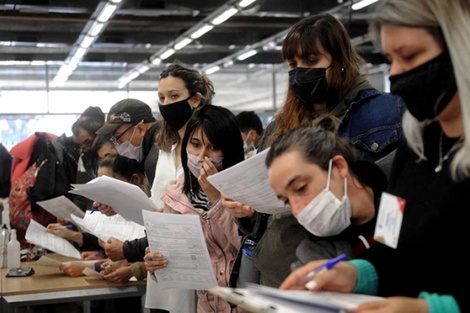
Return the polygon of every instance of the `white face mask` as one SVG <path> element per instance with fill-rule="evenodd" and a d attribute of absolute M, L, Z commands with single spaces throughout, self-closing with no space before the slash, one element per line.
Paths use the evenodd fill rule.
<path fill-rule="evenodd" d="M 134 136 L 135 131 L 135 127 L 134 130 L 130 139 L 120 144 L 115 147 L 119 154 L 120 155 L 133 159 L 138 160 L 136 161 L 141 162 L 143 158 L 142 145 L 142 144 L 138 147 L 133 146 L 131 142 L 133 136 Z"/>
<path fill-rule="evenodd" d="M 252 141 L 249 145 L 247 142 L 249 138 L 250 140 L 251 131 L 250 129 L 244 141 L 243 146 L 245 157 L 245 159 L 247 159 L 252 156 L 256 153 L 256 149 Z"/>
<path fill-rule="evenodd" d="M 296 217 L 299 223 L 311 233 L 320 237 L 326 237 L 340 234 L 343 231 L 350 225 L 351 212 L 351 208 L 349 200 L 347 196 L 347 178 L 344 179 L 344 195 L 341 202 L 329 189 L 331 176 L 332 161 L 330 159 L 327 184 L 326 188 L 315 197 Z"/>

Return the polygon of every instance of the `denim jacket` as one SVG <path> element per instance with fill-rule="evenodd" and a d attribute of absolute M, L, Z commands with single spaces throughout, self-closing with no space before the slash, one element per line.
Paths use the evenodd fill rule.
<path fill-rule="evenodd" d="M 380 92 L 374 89 L 367 89 L 359 92 L 357 97 L 350 103 L 341 121 L 341 124 L 338 130 L 339 135 L 347 140 L 361 152 L 366 160 L 372 161 L 376 161 L 384 157 L 396 149 L 398 142 L 402 136 L 401 120 L 405 107 L 403 100 L 397 96 L 387 93 Z"/>

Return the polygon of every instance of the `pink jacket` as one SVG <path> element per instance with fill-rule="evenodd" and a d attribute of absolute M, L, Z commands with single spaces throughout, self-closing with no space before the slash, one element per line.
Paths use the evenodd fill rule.
<path fill-rule="evenodd" d="M 219 200 L 209 211 L 207 218 L 200 217 L 202 227 L 209 253 L 219 286 L 228 286 L 231 270 L 241 244 L 241 238 L 238 233 L 238 228 L 231 215 L 226 211 Z M 192 206 L 187 196 L 182 193 L 184 175 L 180 175 L 176 183 L 168 187 L 165 193 L 161 198 L 164 204 L 164 212 L 178 214 L 195 214 L 200 215 Z M 224 313 L 237 312 L 237 309 L 231 309 L 229 305 L 225 300 L 215 297 L 206 291 L 197 291 L 198 297 L 198 302 L 197 309 L 198 313 L 209 313 L 213 312 Z"/>

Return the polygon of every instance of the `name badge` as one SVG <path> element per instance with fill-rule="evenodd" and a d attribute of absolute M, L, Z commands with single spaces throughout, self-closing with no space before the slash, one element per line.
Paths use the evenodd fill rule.
<path fill-rule="evenodd" d="M 374 240 L 384 244 L 393 248 L 397 248 L 399 236 L 401 228 L 406 201 L 403 199 L 390 194 L 383 192 L 380 203 L 374 236 Z"/>

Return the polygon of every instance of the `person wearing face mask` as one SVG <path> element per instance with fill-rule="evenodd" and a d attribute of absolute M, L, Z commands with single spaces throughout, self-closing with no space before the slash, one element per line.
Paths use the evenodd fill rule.
<path fill-rule="evenodd" d="M 404 110 L 404 103 L 400 97 L 379 91 L 368 82 L 361 70 L 364 62 L 354 49 L 346 29 L 341 22 L 330 14 L 319 14 L 303 18 L 290 29 L 283 42 L 282 55 L 289 67 L 289 82 L 286 100 L 267 127 L 262 138 L 258 152 L 270 146 L 278 136 L 290 130 L 311 125 L 313 120 L 328 113 L 341 120 L 337 131 L 339 136 L 352 144 L 359 152 L 360 158 L 378 163 L 387 175 L 396 148 L 402 136 L 401 120 Z M 241 230 L 255 243 L 251 248 L 253 265 L 259 270 L 260 279 L 252 282 L 277 288 L 291 271 L 290 264 L 296 260 L 295 251 L 300 242 L 308 237 L 308 233 L 291 213 L 271 215 L 256 213 L 255 209 L 236 201 L 223 198 L 224 205 L 236 218 Z"/>
<path fill-rule="evenodd" d="M 252 156 L 256 154 L 257 149 L 264 130 L 262 122 L 259 116 L 253 111 L 242 111 L 236 115 L 239 125 L 241 134 L 244 141 L 245 160 Z"/>
<path fill-rule="evenodd" d="M 220 200 L 221 195 L 219 191 L 207 181 L 207 177 L 236 164 L 244 160 L 243 143 L 235 115 L 226 108 L 207 104 L 196 109 L 188 122 L 182 141 L 181 162 L 183 170 L 176 182 L 168 187 L 162 197 L 164 213 L 199 215 L 207 245 L 219 286 L 228 286 L 230 272 L 240 246 L 241 238 L 238 233 L 238 228 L 231 216 L 223 207 Z M 222 312 L 237 312 L 237 308 L 232 308 L 225 300 L 214 297 L 206 291 L 198 291 L 197 313 Z M 147 251 L 144 259 L 147 270 L 151 273 L 166 266 L 171 260 L 157 251 Z"/>
<path fill-rule="evenodd" d="M 181 156 L 182 138 L 186 129 L 186 125 L 195 108 L 211 103 L 215 93 L 212 82 L 204 75 L 193 69 L 178 63 L 174 63 L 166 67 L 161 73 L 158 86 L 159 108 L 163 118 L 161 126 L 156 134 L 156 143 L 159 149 L 158 160 L 154 176 L 159 178 L 154 180 L 151 189 L 151 198 L 157 208 L 163 207 L 162 196 L 169 184 L 174 183 L 178 175 L 182 173 Z M 190 290 L 170 289 L 161 289 L 157 283 L 148 276 L 147 283 L 147 290 L 145 300 L 145 306 L 152 313 L 172 312 L 185 313 L 195 313 L 195 292 Z M 110 258 L 115 260 L 126 259 L 130 262 L 141 261 L 145 253 L 145 249 L 148 245 L 147 238 L 143 237 L 135 240 L 123 242 L 114 238 L 109 239 L 103 247 Z M 100 207 L 101 212 L 108 215 L 115 214 L 112 208 L 106 206 Z"/>
<path fill-rule="evenodd" d="M 317 127 L 303 127 L 279 136 L 269 150 L 266 159 L 270 183 L 276 195 L 290 207 L 295 218 L 309 233 L 308 238 L 302 241 L 297 248 L 296 253 L 298 259 L 291 267 L 296 268 L 313 260 L 335 257 L 344 253 L 351 257 L 368 248 L 372 242 L 377 210 L 381 194 L 385 190 L 387 179 L 384 172 L 375 163 L 359 159 L 357 151 L 347 142 L 335 134 L 337 125 L 334 117 L 327 115 L 316 121 Z"/>
<path fill-rule="evenodd" d="M 155 169 L 158 157 L 158 149 L 154 142 L 154 138 L 159 126 L 159 125 L 152 113 L 150 106 L 140 100 L 134 99 L 125 99 L 118 102 L 111 107 L 107 117 L 107 121 L 104 126 L 99 129 L 96 134 L 102 136 L 111 134 L 111 140 L 115 145 L 115 147 L 119 154 L 138 161 L 144 169 L 149 183 L 152 184 L 155 176 Z"/>
<path fill-rule="evenodd" d="M 330 290 L 374 294 L 387 298 L 360 305 L 356 311 L 367 312 L 457 313 L 470 311 L 470 303 L 467 291 L 455 281 L 469 275 L 467 260 L 456 256 L 456 251 L 460 251 L 467 245 L 468 231 L 467 207 L 461 203 L 466 203 L 470 186 L 470 110 L 470 65 L 468 61 L 470 28 L 470 5 L 468 1 L 452 0 L 443 2 L 438 0 L 391 0 L 383 2 L 370 26 L 371 33 L 377 38 L 390 63 L 391 90 L 403 98 L 407 108 L 403 122 L 405 140 L 398 147 L 393 164 L 387 191 L 395 201 L 400 200 L 403 218 L 390 221 L 393 228 L 398 230 L 394 235 L 396 241 L 375 242 L 373 246 L 359 255 L 357 259 L 337 264 L 328 274 L 317 276 L 315 290 Z M 283 289 L 303 287 L 296 284 L 297 279 L 320 263 L 310 263 L 293 273 L 282 285 Z"/>

